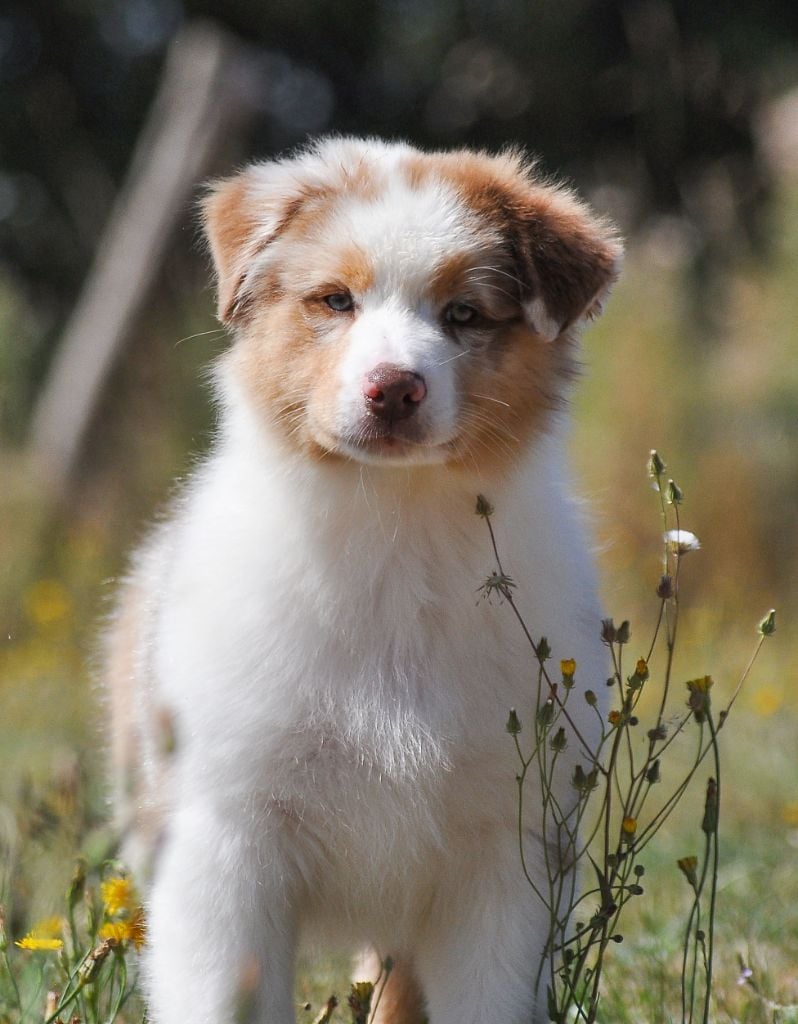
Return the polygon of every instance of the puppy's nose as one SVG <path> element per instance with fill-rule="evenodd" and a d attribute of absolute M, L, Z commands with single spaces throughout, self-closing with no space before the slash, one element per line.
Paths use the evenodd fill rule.
<path fill-rule="evenodd" d="M 377 417 L 393 421 L 407 418 L 413 415 L 423 400 L 427 391 L 424 379 L 417 373 L 403 369 L 391 364 L 384 363 L 378 365 L 365 376 L 363 384 L 363 391 L 369 411 Z"/>

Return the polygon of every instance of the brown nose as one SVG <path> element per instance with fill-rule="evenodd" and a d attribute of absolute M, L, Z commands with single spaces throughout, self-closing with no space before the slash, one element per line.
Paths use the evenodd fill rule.
<path fill-rule="evenodd" d="M 399 368 L 391 364 L 384 363 L 378 365 L 365 376 L 363 383 L 363 391 L 369 411 L 374 415 L 383 419 L 393 421 L 407 418 L 413 415 L 423 400 L 427 391 L 424 379 L 417 373 Z"/>

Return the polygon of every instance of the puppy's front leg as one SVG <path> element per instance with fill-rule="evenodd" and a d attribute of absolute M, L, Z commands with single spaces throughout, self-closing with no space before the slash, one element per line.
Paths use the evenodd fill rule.
<path fill-rule="evenodd" d="M 231 814 L 230 809 L 197 802 L 181 808 L 169 822 L 157 863 L 150 905 L 147 971 L 152 1024 L 221 1024 L 235 1019 L 237 1004 L 247 992 L 254 1001 L 253 1020 L 261 1024 L 294 1024 L 293 971 L 296 932 L 290 893 L 290 878 L 278 837 L 243 813 Z"/>
<path fill-rule="evenodd" d="M 431 1024 L 486 1024 L 491 1021 L 506 1024 L 542 1024 L 546 1021 L 545 992 L 536 998 L 535 987 L 537 970 L 548 933 L 548 913 L 527 885 L 521 871 L 515 837 L 509 829 L 506 835 L 489 837 L 480 849 L 460 850 L 460 856 L 451 863 L 451 872 L 439 890 L 416 953 L 416 968 L 424 990 Z"/>

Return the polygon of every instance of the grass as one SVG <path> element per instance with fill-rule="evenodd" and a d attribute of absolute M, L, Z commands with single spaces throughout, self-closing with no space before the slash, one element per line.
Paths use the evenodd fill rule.
<path fill-rule="evenodd" d="M 772 604 L 780 609 L 779 631 L 766 648 L 721 740 L 724 762 L 714 1021 L 798 1022 L 798 872 L 798 784 L 794 755 L 798 722 L 794 581 L 798 567 L 794 517 L 798 501 L 798 364 L 794 357 L 798 302 L 798 190 L 785 188 L 776 216 L 781 227 L 776 250 L 767 265 L 741 269 L 699 317 L 682 262 L 665 260 L 656 232 L 636 243 L 607 314 L 585 335 L 586 374 L 576 398 L 573 450 L 579 486 L 592 508 L 601 549 L 607 613 L 647 628 L 656 616 L 659 523 L 643 480 L 647 449 L 661 446 L 680 467 L 690 510 L 683 524 L 701 537 L 703 550 L 685 563 L 685 601 L 675 678 L 688 679 L 712 672 L 720 707 L 752 646 L 755 624 Z M 210 414 L 186 396 L 196 393 L 194 375 L 212 347 L 212 339 L 165 347 L 159 367 L 168 384 L 151 402 L 145 424 L 136 420 L 137 396 L 124 381 L 141 377 L 134 354 L 112 384 L 120 413 L 101 448 L 97 442 L 72 506 L 54 517 L 29 481 L 18 452 L 0 452 L 4 488 L 0 500 L 0 605 L 3 611 L 0 657 L 0 851 L 9 936 L 19 939 L 34 921 L 60 911 L 78 851 L 99 872 L 109 849 L 103 781 L 103 725 L 90 678 L 97 632 L 123 557 L 145 516 L 168 492 L 170 474 L 207 435 Z M 680 953 L 692 894 L 676 867 L 676 859 L 700 851 L 702 795 L 699 786 L 645 854 L 645 895 L 630 905 L 622 943 L 611 948 L 598 1020 L 655 1024 L 678 1020 Z M 297 992 L 298 1020 L 311 1022 L 330 992 L 346 993 L 346 961 L 314 959 L 301 970 Z M 165 328 L 172 338 L 184 337 L 211 325 L 188 321 Z M 0 1002 L 0 1024 L 17 1021 Z M 173 401 L 172 389 L 179 377 L 188 381 Z M 43 1020 L 43 1002 L 26 1019 Z M 139 359 L 150 360 L 156 342 Z"/>

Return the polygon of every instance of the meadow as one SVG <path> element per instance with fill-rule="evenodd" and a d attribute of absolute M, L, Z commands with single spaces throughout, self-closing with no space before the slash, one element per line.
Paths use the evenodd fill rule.
<path fill-rule="evenodd" d="M 742 255 L 732 270 L 696 287 L 687 227 L 664 219 L 632 241 L 623 277 L 603 317 L 585 334 L 585 373 L 576 395 L 572 453 L 576 483 L 597 535 L 607 615 L 632 621 L 631 656 L 657 620 L 662 524 L 646 468 L 650 448 L 661 450 L 684 493 L 681 524 L 699 536 L 702 548 L 684 559 L 680 637 L 674 670 L 676 710 L 688 699 L 682 682 L 711 674 L 718 707 L 728 700 L 756 642 L 756 625 L 771 607 L 778 608 L 777 629 L 762 651 L 720 738 L 723 768 L 713 1021 L 786 1022 L 798 1020 L 798 801 L 796 661 L 798 454 L 798 190 L 785 184 L 774 206 L 774 249 L 762 260 Z M 45 1010 L 48 988 L 64 992 L 58 958 L 77 979 L 82 952 L 112 938 L 98 972 L 79 993 L 82 1021 L 141 1020 L 137 998 L 121 1001 L 121 971 L 136 972 L 136 939 L 128 930 L 115 944 L 109 926 L 130 924 L 138 903 L 115 908 L 101 885 L 121 876 L 107 810 L 102 699 L 96 685 L 97 638 L 128 549 L 179 475 L 208 441 L 212 416 L 199 381 L 201 364 L 222 346 L 207 298 L 161 314 L 149 340 L 117 371 L 78 485 L 64 508 L 51 508 L 10 442 L 0 456 L 0 603 L 3 629 L 0 650 L 0 902 L 5 905 L 0 973 L 0 1022 L 56 1020 L 58 1001 Z M 705 771 L 644 855 L 646 891 L 625 912 L 622 942 L 613 945 L 605 968 L 599 1021 L 659 1024 L 678 1020 L 682 945 L 692 897 L 676 861 L 700 852 Z M 297 994 L 299 1020 L 318 1020 L 332 991 L 342 1000 L 332 1020 L 348 1020 L 346 963 L 341 959 L 313 959 L 302 971 Z M 35 923 L 66 915 L 71 892 L 73 921 L 64 948 L 19 948 Z M 6 335 L 16 330 L 14 306 L 7 296 L 0 315 Z M 675 769 L 692 755 L 681 737 L 668 754 Z M 647 691 L 639 714 L 649 714 L 657 694 Z M 486 536 L 486 574 L 494 564 Z M 76 857 L 87 866 L 75 881 Z M 518 580 L 517 600 L 522 607 L 524 580 Z"/>

